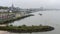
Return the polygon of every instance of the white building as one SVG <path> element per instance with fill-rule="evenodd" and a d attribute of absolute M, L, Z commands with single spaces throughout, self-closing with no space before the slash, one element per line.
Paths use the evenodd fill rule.
<path fill-rule="evenodd" d="M 0 12 L 8 12 L 8 9 L 0 9 Z"/>

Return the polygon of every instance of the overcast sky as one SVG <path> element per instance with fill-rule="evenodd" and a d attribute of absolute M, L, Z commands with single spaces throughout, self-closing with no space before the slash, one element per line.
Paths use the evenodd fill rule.
<path fill-rule="evenodd" d="M 15 7 L 26 8 L 38 8 L 42 7 L 47 8 L 60 8 L 60 0 L 0 0 L 0 6 L 11 6 L 12 4 L 13 3 Z"/>

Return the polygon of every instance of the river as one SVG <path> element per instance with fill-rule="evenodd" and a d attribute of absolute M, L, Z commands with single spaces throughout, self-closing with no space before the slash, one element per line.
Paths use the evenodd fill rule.
<path fill-rule="evenodd" d="M 32 34 L 60 34 L 60 11 L 59 11 L 53 10 L 55 11 L 40 11 L 32 13 L 30 13 L 35 15 L 33 16 L 32 16 L 25 18 L 21 20 L 16 21 L 12 23 L 10 23 L 16 26 L 23 25 L 24 24 L 29 26 L 34 25 L 38 25 L 42 24 L 43 25 L 47 25 L 51 26 L 55 28 L 55 30 L 47 32 L 35 32 L 31 33 Z M 8 32 L 7 34 L 30 34 L 30 33 L 12 33 Z M 39 13 L 43 14 L 40 16 Z"/>

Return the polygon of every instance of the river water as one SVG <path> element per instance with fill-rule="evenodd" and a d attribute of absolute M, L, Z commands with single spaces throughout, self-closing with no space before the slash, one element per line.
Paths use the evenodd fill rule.
<path fill-rule="evenodd" d="M 47 25 L 51 26 L 55 28 L 55 30 L 47 32 L 35 32 L 31 33 L 32 34 L 60 34 L 60 11 L 37 11 L 39 12 L 32 13 L 30 13 L 35 15 L 33 16 L 32 16 L 25 18 L 21 20 L 15 21 L 14 23 L 10 23 L 16 26 L 23 25 L 24 24 L 29 26 L 34 25 L 38 25 L 42 24 L 43 25 Z M 10 32 L 7 34 L 30 34 L 30 33 L 10 33 Z M 43 14 L 40 16 L 39 13 Z"/>

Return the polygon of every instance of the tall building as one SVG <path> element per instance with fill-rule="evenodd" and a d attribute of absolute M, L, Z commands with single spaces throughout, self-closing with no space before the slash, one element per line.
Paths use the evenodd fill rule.
<path fill-rule="evenodd" d="M 13 11 L 14 10 L 14 6 L 13 3 L 10 10 Z"/>
<path fill-rule="evenodd" d="M 14 4 L 12 4 L 10 8 L 9 6 L 9 11 L 12 12 L 19 12 L 20 10 L 20 8 L 18 7 L 14 7 Z"/>
<path fill-rule="evenodd" d="M 13 12 L 14 10 L 14 6 L 13 3 L 11 7 L 9 7 L 9 12 Z"/>

